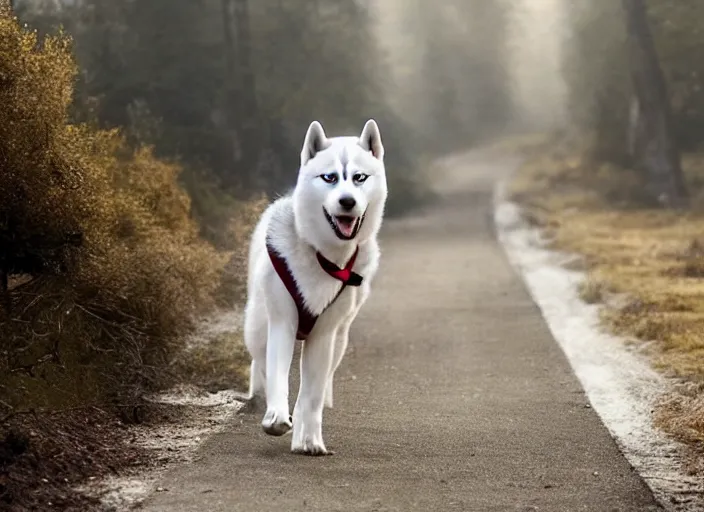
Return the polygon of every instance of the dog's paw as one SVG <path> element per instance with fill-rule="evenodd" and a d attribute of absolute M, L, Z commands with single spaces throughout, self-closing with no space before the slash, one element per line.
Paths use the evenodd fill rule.
<path fill-rule="evenodd" d="M 292 420 L 288 413 L 280 413 L 273 409 L 267 411 L 262 421 L 262 428 L 266 434 L 274 436 L 283 436 L 291 430 L 292 426 Z"/>
<path fill-rule="evenodd" d="M 304 422 L 300 424 L 294 424 L 293 437 L 291 447 L 291 453 L 313 456 L 318 456 L 331 455 L 334 453 L 326 449 L 322 436 L 322 430 L 320 425 L 316 426 L 308 425 Z"/>
<path fill-rule="evenodd" d="M 311 456 L 322 456 L 333 455 L 334 452 L 326 449 L 325 445 L 321 442 L 317 442 L 311 439 L 307 439 L 300 443 L 292 443 L 291 452 L 297 454 Z"/>

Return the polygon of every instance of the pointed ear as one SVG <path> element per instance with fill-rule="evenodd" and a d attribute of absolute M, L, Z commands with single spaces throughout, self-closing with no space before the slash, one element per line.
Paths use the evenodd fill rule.
<path fill-rule="evenodd" d="M 318 121 L 313 121 L 310 125 L 306 134 L 303 147 L 301 153 L 301 166 L 303 166 L 319 152 L 328 147 L 330 144 L 326 136 L 322 126 Z"/>
<path fill-rule="evenodd" d="M 384 155 L 384 150 L 379 129 L 376 122 L 372 119 L 369 119 L 366 123 L 360 136 L 360 146 L 366 150 L 371 152 L 374 157 L 383 161 Z"/>

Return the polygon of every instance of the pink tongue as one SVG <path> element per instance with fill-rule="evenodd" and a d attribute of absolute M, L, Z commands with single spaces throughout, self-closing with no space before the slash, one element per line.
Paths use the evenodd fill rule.
<path fill-rule="evenodd" d="M 354 221 L 341 220 L 337 220 L 337 224 L 340 231 L 343 235 L 348 237 L 352 235 L 354 226 Z"/>

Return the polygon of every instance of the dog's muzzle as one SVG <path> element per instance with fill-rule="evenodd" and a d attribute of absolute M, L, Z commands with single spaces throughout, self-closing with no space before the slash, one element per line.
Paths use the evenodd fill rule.
<path fill-rule="evenodd" d="M 347 215 L 336 215 L 332 217 L 323 206 L 323 210 L 325 217 L 338 238 L 346 241 L 353 240 L 357 235 L 363 223 L 366 212 L 358 217 Z"/>

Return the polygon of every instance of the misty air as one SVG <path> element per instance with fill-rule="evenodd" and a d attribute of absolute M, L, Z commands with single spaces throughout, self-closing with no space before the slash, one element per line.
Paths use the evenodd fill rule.
<path fill-rule="evenodd" d="M 704 3 L 691 0 L 0 0 L 0 511 L 428 511 L 704 511 L 704 60 Z"/>

